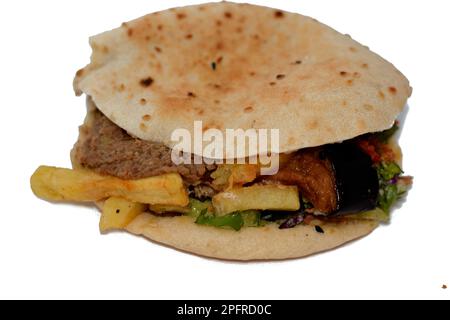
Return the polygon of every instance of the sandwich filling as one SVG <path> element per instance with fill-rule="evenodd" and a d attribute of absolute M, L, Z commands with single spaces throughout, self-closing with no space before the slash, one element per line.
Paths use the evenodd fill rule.
<path fill-rule="evenodd" d="M 253 165 L 223 165 L 189 164 L 175 165 L 171 160 L 171 149 L 160 143 L 137 139 L 115 124 L 94 107 L 90 112 L 87 122 L 79 129 L 83 138 L 79 140 L 74 149 L 73 156 L 74 162 L 78 165 L 101 174 L 127 180 L 142 179 L 170 173 L 180 174 L 189 193 L 190 201 L 188 207 L 164 206 L 150 206 L 151 213 L 167 216 L 185 214 L 192 215 L 197 223 L 239 229 L 243 226 L 254 226 L 269 221 L 278 221 L 281 228 L 291 227 L 304 222 L 308 215 L 325 219 L 347 219 L 351 217 L 367 217 L 386 221 L 390 208 L 405 191 L 412 179 L 401 176 L 402 171 L 396 162 L 399 158 L 390 140 L 398 127 L 397 122 L 391 129 L 379 133 L 367 134 L 341 143 L 303 149 L 287 154 L 281 154 L 280 170 L 273 176 L 259 176 Z M 248 206 L 241 210 L 219 212 L 213 202 L 219 202 L 221 195 L 237 188 L 260 186 L 297 187 L 300 205 L 287 208 L 283 211 L 283 206 L 275 210 L 269 205 L 269 209 Z"/>

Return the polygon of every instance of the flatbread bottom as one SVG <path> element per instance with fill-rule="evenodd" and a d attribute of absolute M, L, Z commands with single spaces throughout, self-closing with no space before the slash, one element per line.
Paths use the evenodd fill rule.
<path fill-rule="evenodd" d="M 229 260 L 272 260 L 304 257 L 316 253 L 334 248 L 352 240 L 359 238 L 368 234 L 378 226 L 378 222 L 358 220 L 335 223 L 324 223 L 320 225 L 325 233 L 316 232 L 314 225 L 300 225 L 290 229 L 279 230 L 277 224 L 271 223 L 263 227 L 251 228 L 244 228 L 237 232 L 236 231 L 207 226 L 196 225 L 192 218 L 184 216 L 170 217 L 158 217 L 147 213 L 143 213 L 132 221 L 126 229 L 132 234 L 139 235 L 160 243 L 185 251 L 204 256 Z"/>

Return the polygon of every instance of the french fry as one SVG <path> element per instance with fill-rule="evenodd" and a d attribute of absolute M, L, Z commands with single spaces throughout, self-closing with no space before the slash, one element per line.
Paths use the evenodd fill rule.
<path fill-rule="evenodd" d="M 124 229 L 133 219 L 146 210 L 147 205 L 141 203 L 137 203 L 129 201 L 123 198 L 115 197 L 110 197 L 105 201 L 102 209 L 102 213 L 99 224 L 100 232 L 104 233 L 111 230 L 117 230 Z"/>
<path fill-rule="evenodd" d="M 213 185 L 220 189 L 230 189 L 234 187 L 239 187 L 246 183 L 254 181 L 258 175 L 259 166 L 250 164 L 223 164 L 218 167 L 211 175 L 213 179 Z"/>
<path fill-rule="evenodd" d="M 136 180 L 123 180 L 109 176 L 103 176 L 87 170 L 75 170 L 44 166 L 40 166 L 31 177 L 31 187 L 33 191 L 38 197 L 51 201 L 96 201 L 111 197 L 121 197 L 133 202 L 149 204 L 161 204 L 168 205 L 187 206 L 189 201 L 187 193 L 183 185 L 182 179 L 178 174 L 174 173 Z"/>
<path fill-rule="evenodd" d="M 186 214 L 190 212 L 192 210 L 188 207 L 176 206 L 168 205 L 164 205 L 156 204 L 154 205 L 150 205 L 149 207 L 152 212 L 159 214 L 163 214 L 169 212 L 181 213 Z"/>
<path fill-rule="evenodd" d="M 255 209 L 260 210 L 272 210 L 295 211 L 300 208 L 300 202 L 297 187 L 293 186 L 267 185 L 255 185 L 253 186 L 234 189 L 220 193 L 214 196 L 212 200 L 216 215 L 224 215 L 232 212 Z"/>

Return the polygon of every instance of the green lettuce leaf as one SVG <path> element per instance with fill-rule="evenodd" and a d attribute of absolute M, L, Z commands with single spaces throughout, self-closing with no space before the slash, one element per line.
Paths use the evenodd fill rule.
<path fill-rule="evenodd" d="M 211 214 L 207 214 L 205 209 L 196 219 L 195 223 L 202 225 L 207 225 L 217 227 L 229 227 L 237 231 L 241 229 L 244 225 L 244 221 L 240 213 L 234 213 L 222 216 L 215 216 Z"/>
<path fill-rule="evenodd" d="M 190 198 L 189 201 L 189 205 L 190 211 L 186 215 L 190 216 L 194 218 L 198 218 L 203 212 L 208 212 L 212 207 L 211 201 L 210 200 L 202 201 L 192 198 Z"/>
<path fill-rule="evenodd" d="M 379 178 L 384 182 L 389 181 L 397 177 L 401 174 L 403 173 L 399 165 L 394 162 L 390 162 L 386 163 L 387 162 L 383 162 L 377 166 L 377 170 Z"/>

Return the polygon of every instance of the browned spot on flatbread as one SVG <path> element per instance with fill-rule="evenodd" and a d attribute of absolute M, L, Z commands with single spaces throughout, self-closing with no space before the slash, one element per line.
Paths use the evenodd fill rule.
<path fill-rule="evenodd" d="M 145 78 L 141 80 L 140 81 L 141 86 L 146 87 L 148 87 L 152 85 L 154 81 L 152 77 L 149 77 Z"/>
<path fill-rule="evenodd" d="M 139 127 L 141 131 L 146 132 L 147 130 L 147 125 L 143 123 L 142 124 L 141 122 Z"/>
<path fill-rule="evenodd" d="M 384 100 L 385 99 L 385 95 L 381 90 L 378 92 L 378 97 L 379 95 L 380 99 Z"/>
<path fill-rule="evenodd" d="M 367 104 L 366 104 L 363 106 L 365 110 L 369 111 L 373 111 L 374 109 L 373 105 Z"/>
<path fill-rule="evenodd" d="M 203 131 L 204 132 L 210 130 L 208 129 L 212 129 L 214 128 L 211 124 L 208 124 L 204 125 L 202 129 Z"/>
<path fill-rule="evenodd" d="M 397 93 L 397 88 L 393 86 L 392 86 L 388 88 L 389 92 L 394 95 Z"/>
<path fill-rule="evenodd" d="M 317 119 L 313 119 L 307 122 L 307 128 L 311 130 L 317 129 L 319 126 L 319 121 Z"/>
<path fill-rule="evenodd" d="M 216 49 L 219 50 L 223 50 L 224 48 L 224 43 L 220 41 L 216 43 Z"/>
<path fill-rule="evenodd" d="M 274 12 L 274 17 L 277 18 L 283 18 L 284 16 L 284 12 L 280 10 L 278 10 Z"/>
<path fill-rule="evenodd" d="M 148 114 L 146 114 L 142 116 L 142 120 L 144 121 L 148 121 L 151 120 L 151 116 Z"/>
<path fill-rule="evenodd" d="M 254 110 L 252 106 L 249 106 L 245 108 L 244 107 L 244 111 L 245 113 L 249 113 L 253 111 Z"/>
<path fill-rule="evenodd" d="M 146 105 L 147 101 L 145 98 L 141 98 L 139 102 L 141 103 L 139 104 L 143 106 Z"/>

